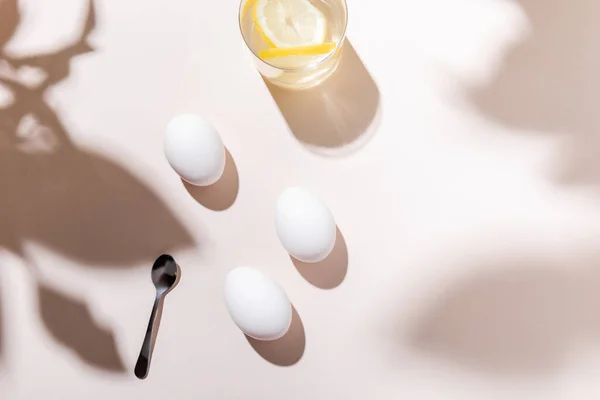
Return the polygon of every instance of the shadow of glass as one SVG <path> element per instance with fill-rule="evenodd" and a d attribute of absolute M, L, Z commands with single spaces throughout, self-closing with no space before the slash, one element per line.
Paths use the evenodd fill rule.
<path fill-rule="evenodd" d="M 255 351 L 263 358 L 273 364 L 279 366 L 290 366 L 294 365 L 300 361 L 304 353 L 306 344 L 305 330 L 301 319 L 294 306 L 293 308 L 292 321 L 289 330 L 282 338 L 272 341 L 261 341 L 245 335 L 246 339 Z"/>
<path fill-rule="evenodd" d="M 348 251 L 345 239 L 338 226 L 337 230 L 336 241 L 333 250 L 325 260 L 317 263 L 306 263 L 298 260 L 291 256 L 290 257 L 294 265 L 300 274 L 306 281 L 319 288 L 324 289 L 332 289 L 338 286 L 342 283 L 346 276 L 348 268 Z"/>
<path fill-rule="evenodd" d="M 318 154 L 329 156 L 338 156 L 347 154 L 363 146 L 376 131 L 380 109 L 380 95 L 377 86 L 349 41 L 346 39 L 337 69 L 326 81 L 315 87 L 302 90 L 289 90 L 276 86 L 264 79 L 266 85 L 295 138 L 310 150 Z"/>
<path fill-rule="evenodd" d="M 553 374 L 564 368 L 570 350 L 579 346 L 582 341 L 587 342 L 589 338 L 600 339 L 600 319 L 597 314 L 597 309 L 600 304 L 600 294 L 596 288 L 599 281 L 598 272 L 594 270 L 566 268 L 558 269 L 536 260 L 522 260 L 516 263 L 506 259 L 506 265 L 497 259 L 493 265 L 487 259 L 485 271 L 457 282 L 445 290 L 442 295 L 432 300 L 431 304 L 416 322 L 409 334 L 408 341 L 410 346 L 418 351 L 436 356 L 457 366 L 491 374 L 532 376 Z"/>
<path fill-rule="evenodd" d="M 182 179 L 182 183 L 188 192 L 198 203 L 207 208 L 214 211 L 224 211 L 231 207 L 234 203 L 237 197 L 239 190 L 239 176 L 236 164 L 230 152 L 226 148 L 226 162 L 223 174 L 219 180 L 210 186 L 195 186 Z"/>
<path fill-rule="evenodd" d="M 600 187 L 600 159 L 598 151 L 600 144 L 600 115 L 595 111 L 600 85 L 600 47 L 596 39 L 600 34 L 600 2 L 581 0 L 570 1 L 552 0 L 541 2 L 534 0 L 513 0 L 521 6 L 530 24 L 530 33 L 511 48 L 504 59 L 497 76 L 486 85 L 469 88 L 469 98 L 480 112 L 509 127 L 524 130 L 563 135 L 565 145 L 561 146 L 556 171 L 551 171 L 560 183 L 591 183 Z"/>
<path fill-rule="evenodd" d="M 90 365 L 110 372 L 121 373 L 125 372 L 125 368 L 117 349 L 114 336 L 110 330 L 97 324 L 83 300 L 76 299 L 58 291 L 51 287 L 40 283 L 38 287 L 38 305 L 41 318 L 48 331 L 56 341 L 70 349 L 83 361 Z"/>

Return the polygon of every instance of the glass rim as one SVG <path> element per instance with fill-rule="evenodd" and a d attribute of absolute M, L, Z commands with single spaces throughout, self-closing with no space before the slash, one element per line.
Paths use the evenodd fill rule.
<path fill-rule="evenodd" d="M 252 48 L 244 35 L 242 24 L 242 12 L 246 3 L 249 1 L 258 1 L 256 0 L 240 0 L 240 4 L 238 12 L 238 24 L 241 36 L 247 48 L 256 59 L 272 68 L 282 71 L 289 72 L 301 72 L 310 69 L 311 65 L 295 68 L 291 68 L 281 67 L 273 64 L 260 58 L 256 52 Z M 333 57 L 339 50 L 342 46 L 345 40 L 348 24 L 348 11 L 347 0 L 338 0 L 343 4 L 345 13 L 344 12 L 345 20 L 342 36 L 335 42 L 335 48 L 324 57 L 318 60 L 318 63 L 321 64 Z"/>

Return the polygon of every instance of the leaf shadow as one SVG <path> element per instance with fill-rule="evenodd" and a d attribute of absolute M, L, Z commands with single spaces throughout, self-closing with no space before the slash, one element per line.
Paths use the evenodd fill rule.
<path fill-rule="evenodd" d="M 11 188 L 0 200 L 4 223 L 0 233 L 0 244 L 23 256 L 22 243 L 26 240 L 36 241 L 67 256 L 94 264 L 103 264 L 108 267 L 123 267 L 131 263 L 152 260 L 159 253 L 192 246 L 195 241 L 163 201 L 137 177 L 118 164 L 95 152 L 83 149 L 71 142 L 68 132 L 58 115 L 46 102 L 44 96 L 45 90 L 67 77 L 70 70 L 71 58 L 92 51 L 86 38 L 95 25 L 94 3 L 90 0 L 90 10 L 86 19 L 82 35 L 76 43 L 56 52 L 9 61 L 13 66 L 22 64 L 42 68 L 47 74 L 47 79 L 39 87 L 31 88 L 15 79 L 0 77 L 0 83 L 11 90 L 15 100 L 8 108 L 0 109 L 0 127 L 11 127 L 2 132 L 12 137 L 13 146 L 0 152 L 0 186 Z M 19 125 L 26 116 L 33 116 L 37 122 L 25 143 L 17 136 Z M 31 146 L 43 136 L 52 136 L 51 149 L 33 151 L 23 148 L 26 144 Z"/>
<path fill-rule="evenodd" d="M 0 24 L 0 49 L 2 49 L 7 42 L 12 38 L 20 22 L 20 12 L 19 5 L 17 0 L 2 0 L 0 3 Z"/>
<path fill-rule="evenodd" d="M 30 260 L 24 247 L 26 242 L 35 242 L 67 257 L 81 262 L 80 266 L 116 270 L 150 262 L 159 254 L 196 246 L 195 240 L 165 201 L 127 167 L 92 150 L 84 148 L 71 140 L 69 131 L 63 122 L 66 111 L 51 106 L 46 99 L 46 92 L 69 77 L 74 58 L 95 52 L 88 39 L 96 26 L 96 2 L 89 0 L 87 13 L 83 16 L 81 33 L 74 41 L 55 51 L 24 57 L 12 57 L 5 53 L 4 47 L 18 27 L 21 14 L 16 0 L 0 0 L 0 88 L 10 92 L 11 100 L 7 105 L 0 105 L 0 219 L 0 246 L 22 257 L 26 263 Z M 116 372 L 124 372 L 123 365 L 118 355 L 115 338 L 111 331 L 96 324 L 83 299 L 71 298 L 48 285 L 38 282 L 40 316 L 49 333 L 60 343 L 74 351 L 80 359 L 96 367 Z M 23 79 L 22 69 L 34 69 L 41 72 L 42 78 L 33 84 Z"/>
<path fill-rule="evenodd" d="M 596 105 L 600 100 L 600 45 L 596 39 L 600 34 L 600 3 L 596 1 L 578 0 L 566 2 L 559 0 L 538 1 L 534 0 L 512 0 L 521 7 L 529 22 L 530 29 L 526 37 L 512 46 L 505 57 L 498 73 L 489 83 L 467 88 L 469 99 L 479 112 L 510 128 L 556 136 L 561 143 L 550 173 L 555 181 L 562 184 L 580 184 L 600 189 L 600 159 L 598 150 L 600 143 L 600 115 L 596 111 Z"/>
<path fill-rule="evenodd" d="M 5 344 L 3 320 L 4 312 L 3 306 L 4 306 L 1 296 L 2 291 L 2 287 L 0 286 L 0 374 L 3 367 L 3 363 L 5 348 Z M 1 285 L 1 281 L 0 284 Z"/>
<path fill-rule="evenodd" d="M 40 283 L 38 287 L 38 305 L 40 316 L 48 331 L 57 342 L 72 350 L 81 360 L 91 365 L 107 371 L 125 373 L 125 367 L 117 350 L 115 337 L 110 329 L 100 326 L 94 319 L 84 300 L 75 298 L 62 293 L 50 286 Z"/>
<path fill-rule="evenodd" d="M 447 286 L 444 291 L 434 298 L 411 326 L 407 339 L 411 348 L 461 367 L 490 374 L 506 376 L 539 376 L 555 374 L 565 367 L 570 352 L 587 343 L 600 344 L 600 319 L 596 311 L 600 303 L 600 293 L 596 289 L 600 276 L 596 268 L 585 265 L 571 265 L 566 268 L 551 261 L 529 257 L 510 257 L 504 256 L 475 261 L 478 273 L 466 276 Z"/>

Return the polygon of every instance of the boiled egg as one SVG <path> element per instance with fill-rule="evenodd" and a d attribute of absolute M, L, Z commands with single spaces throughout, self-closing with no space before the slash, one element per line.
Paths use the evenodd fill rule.
<path fill-rule="evenodd" d="M 226 278 L 224 292 L 225 303 L 231 317 L 236 326 L 248 336 L 261 341 L 270 341 L 278 339 L 285 335 L 290 326 L 292 318 L 292 306 L 286 294 L 279 284 L 267 275 L 257 269 L 249 267 L 237 267 L 229 272 Z"/>
<path fill-rule="evenodd" d="M 216 130 L 205 118 L 192 114 L 181 114 L 174 117 L 167 125 L 163 142 L 165 156 L 169 164 L 182 179 L 195 186 L 207 186 L 217 182 L 224 172 L 226 158 L 224 145 L 220 136 Z"/>
<path fill-rule="evenodd" d="M 284 190 L 280 195 L 276 203 L 275 224 L 277 234 L 281 243 L 290 255 L 303 262 L 312 263 L 323 261 L 332 252 L 336 239 L 336 224 L 333 216 L 329 209 L 323 201 L 307 190 L 297 187 L 291 187 Z"/>

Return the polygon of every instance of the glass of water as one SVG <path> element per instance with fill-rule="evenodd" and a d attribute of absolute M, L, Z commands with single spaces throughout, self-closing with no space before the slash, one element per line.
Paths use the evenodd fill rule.
<path fill-rule="evenodd" d="M 268 80 L 277 86 L 293 89 L 303 89 L 315 86 L 327 79 L 335 70 L 338 65 L 345 37 L 348 19 L 347 5 L 345 0 L 241 0 L 239 18 L 240 28 L 244 41 L 254 57 L 260 73 Z"/>

